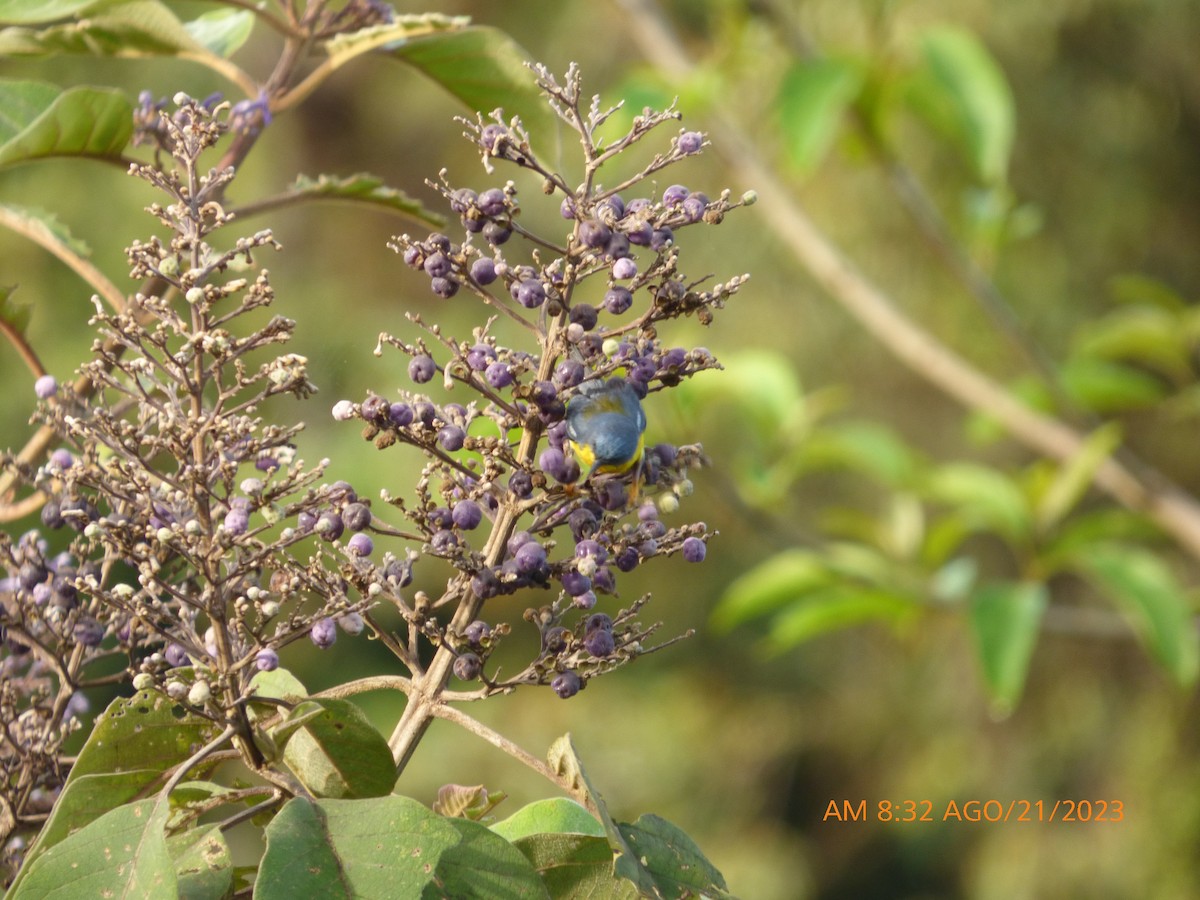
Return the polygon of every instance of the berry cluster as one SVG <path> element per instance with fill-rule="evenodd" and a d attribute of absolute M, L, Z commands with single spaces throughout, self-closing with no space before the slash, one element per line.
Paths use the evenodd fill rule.
<path fill-rule="evenodd" d="M 660 194 L 639 192 L 662 169 L 700 152 L 707 142 L 699 132 L 681 131 L 637 174 L 607 188 L 597 178 L 603 164 L 679 117 L 674 110 L 637 117 L 629 134 L 605 148 L 594 134 L 614 110 L 582 109 L 578 75 L 572 68 L 563 84 L 538 67 L 539 83 L 560 115 L 582 137 L 587 175 L 578 187 L 541 163 L 519 120 L 463 120 L 489 171 L 506 162 L 540 174 L 545 194 L 560 194 L 559 211 L 570 227 L 560 237 L 531 233 L 521 223 L 518 185 L 511 181 L 479 191 L 452 185 L 443 171 L 435 187 L 462 223 L 462 235 L 397 236 L 390 245 L 444 300 L 470 294 L 533 338 L 527 346 L 507 346 L 493 335 L 495 317 L 462 342 L 410 314 L 408 319 L 426 334 L 413 342 L 383 333 L 376 354 L 387 344 L 406 354 L 408 375 L 416 388 L 465 388 L 472 403 L 445 402 L 419 389 L 336 404 L 335 418 L 360 418 L 366 425 L 364 436 L 382 449 L 401 444 L 419 448 L 427 458 L 414 503 L 386 498 L 404 511 L 423 540 L 423 554 L 444 559 L 455 568 L 444 594 L 460 603 L 452 622 L 437 638 L 453 656 L 452 672 L 461 680 L 483 680 L 485 693 L 524 683 L 549 683 L 561 697 L 572 696 L 592 677 L 645 651 L 642 641 L 650 633 L 631 618 L 643 600 L 613 615 L 592 611 L 602 597 L 616 597 L 618 576 L 654 557 L 679 553 L 690 563 L 703 560 L 707 533 L 703 523 L 670 525 L 664 521 L 692 491 L 690 472 L 704 460 L 698 445 L 655 444 L 617 471 L 586 471 L 568 436 L 567 413 L 586 386 L 621 378 L 645 404 L 652 422 L 654 394 L 719 363 L 707 349 L 671 346 L 660 338 L 662 322 L 692 314 L 706 324 L 745 281 L 744 275 L 704 288 L 682 274 L 676 234 L 690 226 L 719 224 L 729 211 L 754 199 L 722 192 L 716 199 L 674 183 Z M 486 675 L 488 655 L 507 629 L 478 619 L 485 602 L 526 589 L 551 590 L 551 601 L 524 616 L 540 629 L 539 654 L 524 671 L 495 682 Z M 573 609 L 579 617 L 572 628 L 564 623 Z"/>

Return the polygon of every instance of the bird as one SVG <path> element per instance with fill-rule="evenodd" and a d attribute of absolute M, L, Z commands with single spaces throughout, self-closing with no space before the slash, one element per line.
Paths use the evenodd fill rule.
<path fill-rule="evenodd" d="M 624 378 L 584 381 L 568 402 L 566 411 L 567 433 L 571 449 L 586 475 L 584 480 L 598 474 L 623 474 L 636 469 L 633 491 L 637 491 L 644 454 L 644 436 L 647 420 L 639 398 L 633 387 Z"/>

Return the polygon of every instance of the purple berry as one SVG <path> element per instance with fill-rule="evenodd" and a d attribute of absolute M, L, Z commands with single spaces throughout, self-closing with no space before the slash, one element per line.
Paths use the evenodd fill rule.
<path fill-rule="evenodd" d="M 452 271 L 452 265 L 450 259 L 444 253 L 436 252 L 427 256 L 423 264 L 424 271 L 432 278 L 445 277 Z"/>
<path fill-rule="evenodd" d="M 408 373 L 410 377 L 414 382 L 419 384 L 431 381 L 436 373 L 437 369 L 436 365 L 431 357 L 423 354 L 415 357 L 410 361 L 408 368 Z"/>
<path fill-rule="evenodd" d="M 583 685 L 580 678 L 574 671 L 567 671 L 556 676 L 551 683 L 551 687 L 558 696 L 563 699 L 567 699 L 577 694 Z"/>
<path fill-rule="evenodd" d="M 471 681 L 479 677 L 482 669 L 482 664 L 479 657 L 475 653 L 467 652 L 457 657 L 452 665 L 455 676 L 464 681 Z"/>
<path fill-rule="evenodd" d="M 363 557 L 369 556 L 372 552 L 374 548 L 372 539 L 367 534 L 359 532 L 351 536 L 347 543 L 347 551 L 354 556 Z"/>
<path fill-rule="evenodd" d="M 700 539 L 696 537 L 690 537 L 685 539 L 682 545 L 682 554 L 685 561 L 695 563 L 703 561 L 706 554 L 706 544 Z"/>
<path fill-rule="evenodd" d="M 523 499 L 529 497 L 532 492 L 533 487 L 531 475 L 523 470 L 518 470 L 511 475 L 508 483 L 509 489 L 516 498 Z"/>
<path fill-rule="evenodd" d="M 488 365 L 484 374 L 489 385 L 494 388 L 499 389 L 509 386 L 513 383 L 513 377 L 511 369 L 507 363 L 497 361 Z"/>
<path fill-rule="evenodd" d="M 676 145 L 681 153 L 689 155 L 699 152 L 702 147 L 704 138 L 702 133 L 693 131 L 681 133 L 677 139 Z"/>
<path fill-rule="evenodd" d="M 50 462 L 59 469 L 64 470 L 71 468 L 74 464 L 75 460 L 71 452 L 63 448 L 58 448 L 50 454 Z"/>
<path fill-rule="evenodd" d="M 248 528 L 249 522 L 249 515 L 244 509 L 234 508 L 227 513 L 224 520 L 225 529 L 231 534 L 236 535 L 241 535 L 245 533 Z"/>
<path fill-rule="evenodd" d="M 478 503 L 469 499 L 464 499 L 457 502 L 452 511 L 452 518 L 455 525 L 464 530 L 472 530 L 480 525 L 482 518 L 482 511 Z"/>
<path fill-rule="evenodd" d="M 665 226 L 653 230 L 649 246 L 654 250 L 657 251 L 663 251 L 673 243 L 673 232 L 671 228 Z"/>
<path fill-rule="evenodd" d="M 506 209 L 507 199 L 504 191 L 498 188 L 490 188 L 478 196 L 478 205 L 481 212 L 487 217 L 495 217 L 504 213 Z"/>
<path fill-rule="evenodd" d="M 472 278 L 480 285 L 487 285 L 493 283 L 496 279 L 497 275 L 494 260 L 486 257 L 480 257 L 473 261 L 470 272 Z"/>
<path fill-rule="evenodd" d="M 341 536 L 344 530 L 344 523 L 340 515 L 335 512 L 326 512 L 321 514 L 316 523 L 315 528 L 316 532 L 324 539 L 331 542 L 335 540 Z"/>
<path fill-rule="evenodd" d="M 474 371 L 483 371 L 496 357 L 495 349 L 490 346 L 485 344 L 477 344 L 468 351 L 466 355 L 466 360 L 469 367 Z"/>
<path fill-rule="evenodd" d="M 265 648 L 258 651 L 255 657 L 255 666 L 260 671 L 268 672 L 276 669 L 279 664 L 279 658 L 277 652 L 270 648 Z"/>
<path fill-rule="evenodd" d="M 550 406 L 556 402 L 558 397 L 557 387 L 551 382 L 545 381 L 538 381 L 531 384 L 530 398 L 532 402 L 540 408 L 544 409 Z"/>
<path fill-rule="evenodd" d="M 591 539 L 584 539 L 577 543 L 575 549 L 575 558 L 593 557 L 597 563 L 603 563 L 607 560 L 608 552 L 605 547 L 596 541 Z"/>
<path fill-rule="evenodd" d="M 572 197 L 564 197 L 560 204 L 560 214 L 563 219 L 570 220 L 575 218 L 575 203 Z"/>
<path fill-rule="evenodd" d="M 594 219 L 589 219 L 580 224 L 578 231 L 580 241 L 586 247 L 594 249 L 605 248 L 612 234 L 608 226 Z"/>
<path fill-rule="evenodd" d="M 35 382 L 34 388 L 36 396 L 40 399 L 48 399 L 56 395 L 58 388 L 58 384 L 56 379 L 53 375 L 47 374 L 39 377 Z"/>
<path fill-rule="evenodd" d="M 590 304 L 586 303 L 577 303 L 570 309 L 570 322 L 578 324 L 585 330 L 590 330 L 595 327 L 598 321 L 598 314 L 596 308 Z"/>
<path fill-rule="evenodd" d="M 432 537 L 430 543 L 434 551 L 443 554 L 449 553 L 458 546 L 458 539 L 454 532 L 448 529 L 443 529 L 436 532 Z"/>
<path fill-rule="evenodd" d="M 413 421 L 414 417 L 413 409 L 409 404 L 401 402 L 397 402 L 391 404 L 388 408 L 388 418 L 391 423 L 397 427 L 404 427 L 408 425 Z"/>
<path fill-rule="evenodd" d="M 310 633 L 310 637 L 314 645 L 320 649 L 327 649 L 333 645 L 337 638 L 337 632 L 336 625 L 333 619 L 329 617 L 325 617 L 314 622 Z"/>
<path fill-rule="evenodd" d="M 611 314 L 618 315 L 622 314 L 628 310 L 632 304 L 632 295 L 630 291 L 623 287 L 617 286 L 609 290 L 604 297 L 604 306 Z"/>
<path fill-rule="evenodd" d="M 682 209 L 689 222 L 695 223 L 702 219 L 708 203 L 708 197 L 702 193 L 697 192 L 689 195 L 682 203 Z"/>
<path fill-rule="evenodd" d="M 443 299 L 449 299 L 455 295 L 459 288 L 459 284 L 455 279 L 447 277 L 436 277 L 432 279 L 430 284 L 432 292 L 437 296 Z"/>
<path fill-rule="evenodd" d="M 622 233 L 613 233 L 610 238 L 605 247 L 605 255 L 609 258 L 615 260 L 626 258 L 631 256 L 631 242 L 626 234 Z"/>
<path fill-rule="evenodd" d="M 496 123 L 492 123 L 485 126 L 481 129 L 479 140 L 480 145 L 486 150 L 493 153 L 497 150 L 498 142 L 507 137 L 508 133 L 508 129 L 503 125 Z"/>
<path fill-rule="evenodd" d="M 603 658 L 611 655 L 615 650 L 615 642 L 613 634 L 611 629 L 598 629 L 588 632 L 583 642 L 585 648 L 592 656 Z"/>
<path fill-rule="evenodd" d="M 513 557 L 519 572 L 527 575 L 537 573 L 546 566 L 547 556 L 543 546 L 532 540 L 519 547 Z"/>
<path fill-rule="evenodd" d="M 577 360 L 570 358 L 566 358 L 556 368 L 553 376 L 555 384 L 561 387 L 572 387 L 579 384 L 583 379 L 586 372 L 583 364 Z"/>
<path fill-rule="evenodd" d="M 591 588 L 591 580 L 587 577 L 577 571 L 572 570 L 563 573 L 561 580 L 564 591 L 570 596 L 576 597 L 590 590 Z"/>
<path fill-rule="evenodd" d="M 590 610 L 596 605 L 597 597 L 594 591 L 589 590 L 573 598 L 572 602 L 575 607 L 582 610 Z"/>
<path fill-rule="evenodd" d="M 585 633 L 588 633 L 599 630 L 607 630 L 611 632 L 613 628 L 613 623 L 610 616 L 604 613 L 597 613 L 588 617 L 585 624 Z"/>
<path fill-rule="evenodd" d="M 464 636 L 469 643 L 473 646 L 479 646 L 491 633 L 491 627 L 488 623 L 481 620 L 473 620 L 464 630 Z"/>
<path fill-rule="evenodd" d="M 460 215 L 467 212 L 477 202 L 478 196 L 475 191 L 468 188 L 460 188 L 453 193 L 450 200 L 450 206 L 453 211 Z"/>
<path fill-rule="evenodd" d="M 517 288 L 516 299 L 522 306 L 531 309 L 539 307 L 543 304 L 546 298 L 545 291 L 541 283 L 533 279 L 527 279 L 520 282 Z"/>
<path fill-rule="evenodd" d="M 173 667 L 184 666 L 188 661 L 188 655 L 184 647 L 176 643 L 171 643 L 166 646 L 163 654 L 168 664 Z"/>
<path fill-rule="evenodd" d="M 653 233 L 653 228 L 650 223 L 644 220 L 637 220 L 623 226 L 626 234 L 630 243 L 639 246 L 649 246 Z"/>
<path fill-rule="evenodd" d="M 91 618 L 81 618 L 74 624 L 73 635 L 76 642 L 85 647 L 97 647 L 103 639 L 105 632 L 105 626 Z"/>
<path fill-rule="evenodd" d="M 677 184 L 669 186 L 663 193 L 662 198 L 662 204 L 668 208 L 680 205 L 689 196 L 690 192 L 687 187 Z"/>
<path fill-rule="evenodd" d="M 626 280 L 634 278 L 638 273 L 637 264 L 633 259 L 626 257 L 615 260 L 612 269 L 612 278 L 620 280 Z"/>
<path fill-rule="evenodd" d="M 371 518 L 370 508 L 365 504 L 358 501 L 347 505 L 342 511 L 341 515 L 345 527 L 353 532 L 359 532 L 363 530 L 370 524 Z"/>
<path fill-rule="evenodd" d="M 449 253 L 453 247 L 450 240 L 446 235 L 439 233 L 431 233 L 427 239 L 426 244 L 430 253 L 440 251 L 444 253 Z"/>
<path fill-rule="evenodd" d="M 486 240 L 493 246 L 499 246 L 507 242 L 511 236 L 513 230 L 511 225 L 505 224 L 495 221 L 489 221 L 484 227 L 482 232 Z"/>
<path fill-rule="evenodd" d="M 453 452 L 460 450 L 464 444 L 466 434 L 463 428 L 456 425 L 447 425 L 440 430 L 438 434 L 438 442 L 446 451 Z"/>

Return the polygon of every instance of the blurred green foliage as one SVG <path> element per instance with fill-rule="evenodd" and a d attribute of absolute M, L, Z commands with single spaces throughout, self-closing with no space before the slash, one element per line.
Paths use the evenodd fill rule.
<path fill-rule="evenodd" d="M 616 809 L 654 809 L 683 826 L 743 897 L 1190 897 L 1200 894 L 1200 736 L 1197 732 L 1196 560 L 1164 539 L 1139 512 L 1122 509 L 1093 490 L 1095 471 L 1115 454 L 1133 452 L 1194 496 L 1200 491 L 1194 451 L 1200 388 L 1197 383 L 1200 86 L 1193 59 L 1197 4 L 1126 0 L 966 2 L 678 0 L 663 7 L 699 67 L 687 86 L 674 85 L 630 37 L 645 26 L 617 3 L 455 3 L 453 10 L 506 32 L 554 69 L 576 59 L 609 103 L 625 96 L 631 114 L 678 94 L 687 125 L 700 128 L 714 109 L 733 108 L 752 144 L 786 176 L 811 214 L 900 305 L 1032 406 L 1072 421 L 1090 437 L 1076 458 L 1056 464 L 1005 440 L 986 411 L 963 412 L 879 350 L 811 283 L 765 226 L 686 236 L 752 271 L 751 289 L 705 334 L 728 371 L 689 384 L 676 405 L 648 406 L 651 439 L 703 443 L 712 463 L 690 500 L 717 531 L 701 578 L 672 564 L 630 578 L 671 626 L 705 625 L 697 638 L 565 703 L 531 695 L 488 703 L 479 716 L 534 748 L 570 729 Z M 458 328 L 464 324 L 383 246 L 397 227 L 391 212 L 322 205 L 262 215 L 286 247 L 271 274 L 322 393 L 305 412 L 304 456 L 332 458 L 331 474 L 393 486 L 410 481 L 418 461 L 375 452 L 324 414 L 336 399 L 386 391 L 403 377 L 370 354 L 379 330 L 401 331 L 403 310 L 432 310 Z M 436 196 L 422 184 L 442 166 L 473 178 L 478 168 L 452 117 L 465 109 L 408 71 L 377 77 L 383 58 L 329 80 L 306 104 L 273 122 L 237 186 L 249 197 L 286 189 L 297 172 L 347 179 L 368 171 L 437 212 Z M 146 231 L 141 188 L 100 161 L 83 169 L 50 159 L 0 172 L 0 194 L 14 206 L 51 209 L 116 281 L 124 243 Z M 16 236 L 0 232 L 0 278 L 32 315 L 27 336 L 63 378 L 88 349 L 86 290 L 60 265 Z M 163 59 L 94 61 L 62 57 L 0 62 L 0 74 L 71 86 L 118 83 L 126 96 L 232 89 L 201 68 Z M 408 773 L 407 793 L 431 800 L 443 782 L 486 783 L 521 803 L 545 793 L 532 777 L 438 723 Z M 887 175 L 901 165 L 944 219 L 945 237 L 1001 290 L 1019 329 L 1000 328 L 914 224 Z M 994 799 L 1122 801 L 1123 822 L 942 823 L 946 802 Z M 0 369 L 15 398 L 0 410 L 6 445 L 24 439 L 29 377 L 14 354 L 2 355 Z M 932 800 L 935 823 L 879 823 L 876 803 Z M 823 822 L 828 801 L 867 799 L 867 823 Z M 366 662 L 347 657 L 336 676 L 314 650 L 304 679 L 315 690 Z M 248 71 L 270 59 L 269 35 L 251 35 L 237 57 Z M 696 177 L 729 183 L 733 176 L 709 153 Z M 389 725 L 398 711 L 365 698 L 369 715 Z M 196 38 L 207 44 L 246 37 L 224 28 Z"/>

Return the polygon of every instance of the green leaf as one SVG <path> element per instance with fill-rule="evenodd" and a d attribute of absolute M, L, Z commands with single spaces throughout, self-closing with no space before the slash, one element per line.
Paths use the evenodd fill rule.
<path fill-rule="evenodd" d="M 167 697 L 153 692 L 140 692 L 131 698 L 115 700 L 97 720 L 73 767 L 49 819 L 30 848 L 19 881 L 29 870 L 29 863 L 64 839 L 68 834 L 93 822 L 103 813 L 129 801 L 158 780 L 171 768 L 188 759 L 217 733 L 215 726 L 205 719 L 185 713 Z"/>
<path fill-rule="evenodd" d="M 233 871 L 230 850 L 218 824 L 213 824 L 186 831 L 167 839 L 167 846 L 173 862 L 177 883 L 179 900 L 218 900 L 230 895 L 233 882 Z"/>
<path fill-rule="evenodd" d="M 1166 394 L 1166 386 L 1162 381 L 1131 366 L 1099 359 L 1078 357 L 1068 360 L 1061 370 L 1062 385 L 1074 401 L 1087 410 L 1100 413 L 1112 413 L 1148 407 L 1159 401 Z"/>
<path fill-rule="evenodd" d="M 254 696 L 271 698 L 294 704 L 308 698 L 308 692 L 304 685 L 288 670 L 283 667 L 270 671 L 259 671 L 250 680 L 250 687 Z M 272 710 L 279 708 L 273 704 L 268 704 Z M 252 711 L 256 706 L 252 702 L 250 706 Z"/>
<path fill-rule="evenodd" d="M 730 897 L 724 878 L 687 834 L 671 823 L 655 815 L 642 815 L 633 825 L 623 824 L 619 826 L 622 834 L 633 849 L 641 866 L 650 874 L 660 897 L 683 897 L 699 895 L 709 897 Z"/>
<path fill-rule="evenodd" d="M 594 900 L 599 897 L 608 900 L 636 900 L 644 895 L 628 880 L 616 877 L 613 872 L 613 852 L 606 838 L 579 834 L 542 833 L 530 835 L 514 841 L 516 847 L 524 854 L 541 876 L 544 885 L 555 900 Z"/>
<path fill-rule="evenodd" d="M 226 9 L 217 9 L 201 15 L 184 26 L 189 35 L 198 43 L 215 55 L 225 58 L 232 56 L 245 42 L 252 33 L 255 22 L 253 13 L 248 10 Z"/>
<path fill-rule="evenodd" d="M 1117 302 L 1134 305 L 1148 305 L 1170 312 L 1180 312 L 1190 307 L 1189 302 L 1174 289 L 1160 280 L 1144 275 L 1133 273 L 1113 277 L 1108 284 L 1109 292 Z"/>
<path fill-rule="evenodd" d="M 284 761 L 306 788 L 319 797 L 348 798 L 379 797 L 390 793 L 395 783 L 395 765 L 386 740 L 353 702 L 339 699 L 316 699 L 303 702 L 293 710 L 292 716 L 304 717 L 316 707 L 321 711 L 318 716 L 306 721 L 302 728 L 290 737 L 284 749 Z"/>
<path fill-rule="evenodd" d="M 118 806 L 44 852 L 28 866 L 27 874 L 8 895 L 8 900 L 74 900 L 83 897 L 144 898 L 148 900 L 176 896 L 176 880 L 164 833 L 169 806 L 160 798 Z"/>
<path fill-rule="evenodd" d="M 549 140 L 555 129 L 556 121 L 537 89 L 533 74 L 524 66 L 530 55 L 502 30 L 489 27 L 471 26 L 466 28 L 417 37 L 389 46 L 388 51 L 392 57 L 416 68 L 461 101 L 468 109 L 486 114 L 498 108 L 503 109 L 506 119 L 518 114 L 535 142 Z"/>
<path fill-rule="evenodd" d="M 572 799 L 559 797 L 536 801 L 527 805 L 502 821 L 491 825 L 492 830 L 511 842 L 532 835 L 545 833 L 589 835 L 602 838 L 606 835 L 602 824 L 583 806 Z M 611 850 L 608 854 L 611 862 Z"/>
<path fill-rule="evenodd" d="M 0 286 L 0 318 L 14 331 L 19 334 L 24 334 L 32 318 L 32 305 L 28 303 L 19 303 L 11 299 L 16 290 L 16 286 Z"/>
<path fill-rule="evenodd" d="M 802 448 L 802 456 L 807 467 L 830 466 L 843 466 L 857 472 L 868 474 L 887 486 L 902 487 L 913 483 L 919 468 L 919 461 L 916 453 L 890 429 L 876 422 L 864 421 L 845 421 L 827 425 L 813 432 Z"/>
<path fill-rule="evenodd" d="M 1037 503 L 1037 518 L 1039 527 L 1046 529 L 1060 522 L 1079 501 L 1092 483 L 1097 470 L 1108 459 L 1122 442 L 1122 431 L 1118 423 L 1108 423 L 1092 432 L 1072 458 L 1062 465 L 1052 481 Z"/>
<path fill-rule="evenodd" d="M 444 217 L 425 208 L 423 204 L 400 190 L 387 186 L 380 177 L 364 173 L 358 173 L 347 177 L 322 175 L 314 179 L 300 174 L 289 190 L 289 196 L 308 197 L 369 204 L 406 215 L 435 227 L 443 226 L 446 221 Z"/>
<path fill-rule="evenodd" d="M 86 242 L 74 236 L 66 225 L 58 219 L 55 214 L 42 209 L 23 207 L 7 204 L 0 204 L 0 224 L 26 235 L 46 248 L 58 244 L 68 253 L 75 256 L 85 258 L 91 255 L 91 249 Z"/>
<path fill-rule="evenodd" d="M 1193 604 L 1171 571 L 1155 554 L 1142 548 L 1110 542 L 1085 545 L 1076 551 L 1078 565 L 1105 594 L 1130 617 L 1140 637 L 1160 664 L 1183 686 L 1192 686 L 1200 673 L 1200 651 L 1194 618 Z"/>
<path fill-rule="evenodd" d="M 53 156 L 86 156 L 118 160 L 133 133 L 132 107 L 123 94 L 115 90 L 80 87 L 63 90 L 54 85 L 40 82 L 0 79 L 0 166 Z"/>
<path fill-rule="evenodd" d="M 652 896 L 655 889 L 653 878 L 639 863 L 631 848 L 608 811 L 599 793 L 591 782 L 573 745 L 570 734 L 566 734 L 555 741 L 548 751 L 548 762 L 555 773 L 562 777 L 566 777 L 574 788 L 585 792 L 590 804 L 594 807 L 603 826 L 612 851 L 617 854 L 613 866 L 614 874 L 630 881 L 644 894 Z"/>
<path fill-rule="evenodd" d="M 12 27 L 0 30 L 0 55 L 35 55 L 61 53 L 103 56 L 136 57 L 151 55 L 172 55 L 182 52 L 195 52 L 202 49 L 172 11 L 156 0 L 99 0 L 74 13 L 74 20 L 36 28 Z"/>
<path fill-rule="evenodd" d="M 85 9 L 96 5 L 97 0 L 0 0 L 0 24 L 34 24 L 57 21 L 68 18 Z"/>
<path fill-rule="evenodd" d="M 833 577 L 819 555 L 807 550 L 791 549 L 780 552 L 747 571 L 732 582 L 722 596 L 712 615 L 712 626 L 719 631 L 724 632 L 736 626 L 771 613 L 790 604 L 809 592 L 828 586 Z"/>
<path fill-rule="evenodd" d="M 860 68 L 849 61 L 826 58 L 819 60 L 800 60 L 793 64 L 782 80 L 775 107 L 780 120 L 780 129 L 786 144 L 787 159 L 794 168 L 805 174 L 813 171 L 825 156 L 841 124 L 844 114 L 862 87 L 863 77 Z"/>
<path fill-rule="evenodd" d="M 970 604 L 970 622 L 976 643 L 986 685 L 993 704 L 1005 714 L 1013 708 L 1022 691 L 1047 602 L 1046 587 L 1040 583 L 994 583 L 982 587 L 972 596 Z"/>
<path fill-rule="evenodd" d="M 972 32 L 953 26 L 939 26 L 928 30 L 922 41 L 926 77 L 919 81 L 917 100 L 929 117 L 955 140 L 977 178 L 986 183 L 995 184 L 1005 180 L 1015 133 L 1015 115 L 1012 94 L 1003 72 L 982 42 Z"/>
<path fill-rule="evenodd" d="M 527 898 L 548 896 L 536 871 L 519 850 L 477 822 L 440 817 L 411 798 L 393 795 L 370 800 L 328 800 L 314 803 L 301 797 L 289 801 L 266 829 L 267 846 L 254 891 L 257 900 L 295 900 L 298 896 L 323 898 L 452 896 L 458 898 Z"/>
<path fill-rule="evenodd" d="M 916 613 L 917 608 L 912 599 L 896 591 L 843 584 L 835 584 L 823 589 L 812 591 L 798 598 L 792 605 L 773 620 L 767 640 L 768 652 L 781 652 L 811 639 L 831 632 L 872 622 L 895 624 Z"/>
<path fill-rule="evenodd" d="M 1073 354 L 1078 356 L 1143 363 L 1156 369 L 1169 377 L 1182 380 L 1188 377 L 1190 369 L 1190 350 L 1186 333 L 1181 328 L 1178 314 L 1155 305 L 1139 304 L 1119 308 L 1100 318 L 1085 325 L 1073 342 Z"/>
<path fill-rule="evenodd" d="M 1021 489 L 1006 475 L 995 469 L 970 463 L 951 463 L 939 467 L 929 476 L 927 491 L 932 499 L 954 506 L 969 527 L 979 530 L 992 530 L 1011 540 L 1023 538 L 1030 533 L 1032 514 L 1030 505 Z"/>

